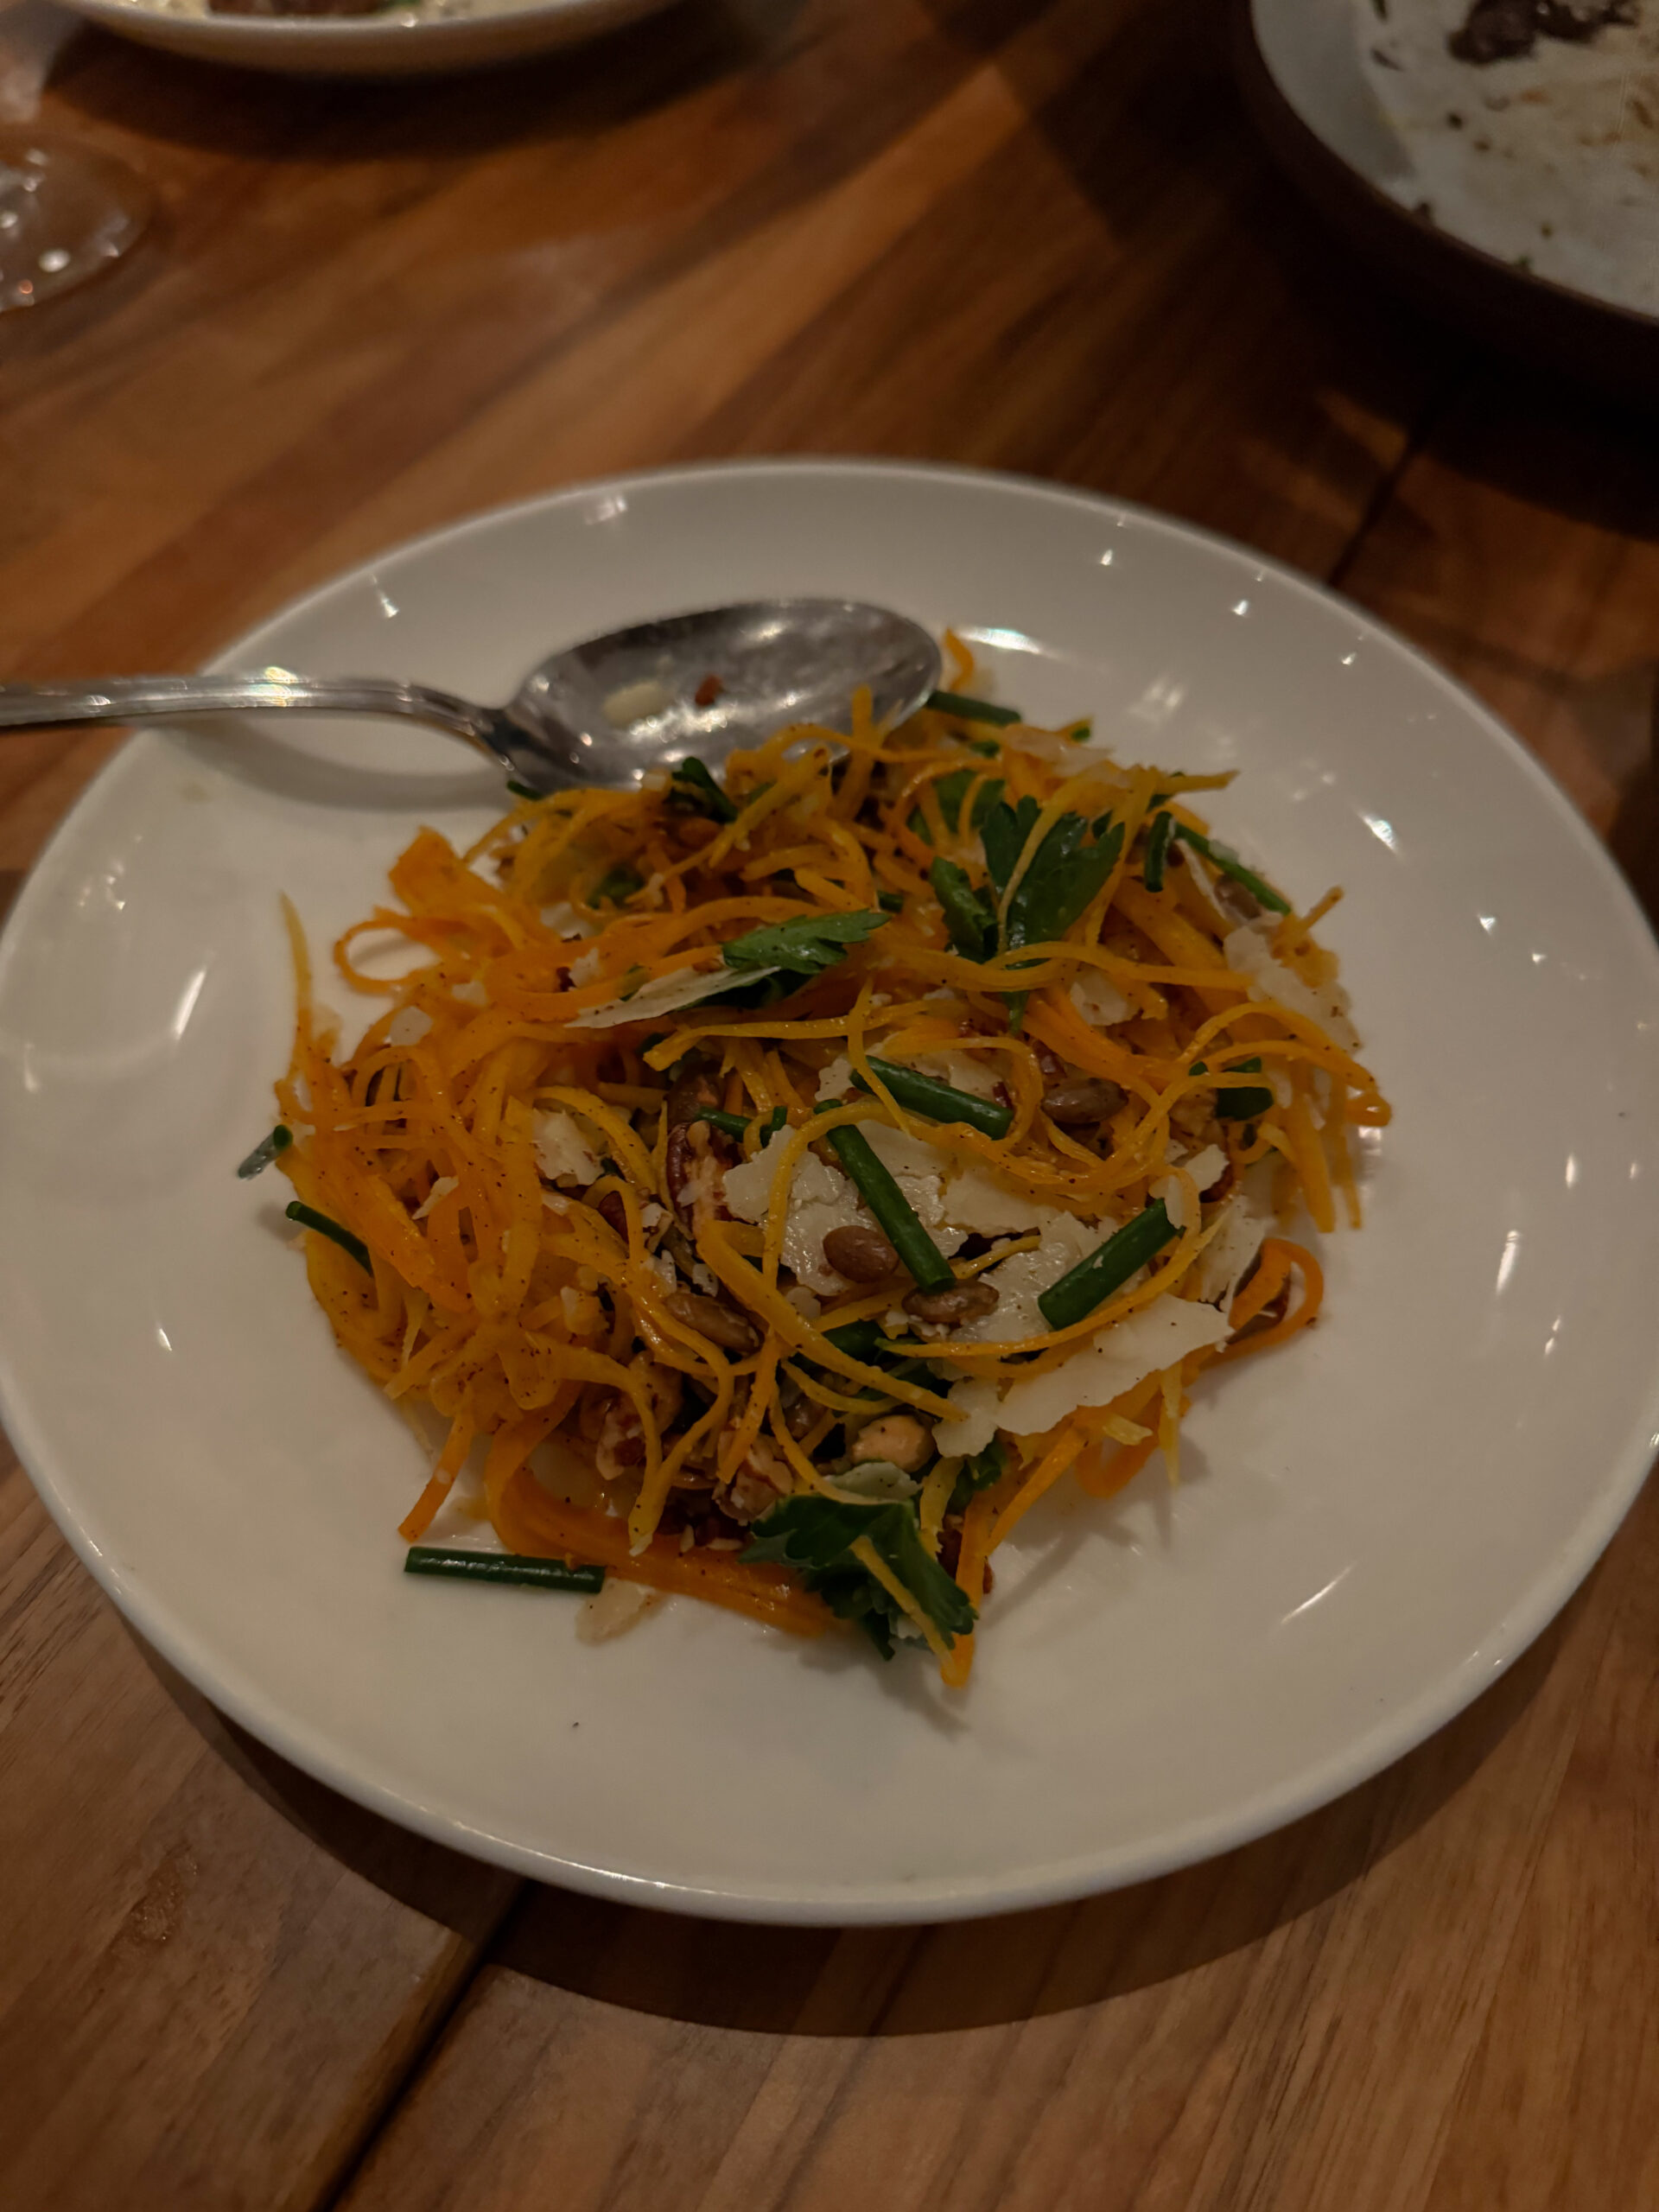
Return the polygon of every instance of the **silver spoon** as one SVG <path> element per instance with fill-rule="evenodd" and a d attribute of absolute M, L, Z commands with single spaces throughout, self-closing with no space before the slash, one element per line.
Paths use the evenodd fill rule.
<path fill-rule="evenodd" d="M 845 730 L 853 690 L 868 685 L 876 721 L 891 726 L 916 710 L 940 681 L 941 658 L 932 639 L 918 625 L 883 608 L 849 601 L 799 598 L 752 602 L 642 623 L 565 649 L 535 668 L 505 708 L 485 707 L 428 687 L 380 677 L 315 679 L 270 668 L 255 674 L 0 683 L 0 730 L 175 720 L 182 715 L 281 709 L 407 718 L 466 741 L 521 785 L 542 792 L 579 785 L 635 787 L 647 772 L 693 754 L 715 766 L 734 748 L 756 744 L 792 722 L 810 721 Z"/>

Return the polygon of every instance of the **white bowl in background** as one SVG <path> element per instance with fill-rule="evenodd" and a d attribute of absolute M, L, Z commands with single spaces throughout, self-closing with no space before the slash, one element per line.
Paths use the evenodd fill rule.
<path fill-rule="evenodd" d="M 141 44 L 233 66 L 298 75 L 386 77 L 438 73 L 527 56 L 584 41 L 664 9 L 672 0 L 436 0 L 439 7 L 391 8 L 372 16 L 352 17 L 278 16 L 259 17 L 212 13 L 188 0 L 167 6 L 157 0 L 64 0 L 79 15 Z"/>

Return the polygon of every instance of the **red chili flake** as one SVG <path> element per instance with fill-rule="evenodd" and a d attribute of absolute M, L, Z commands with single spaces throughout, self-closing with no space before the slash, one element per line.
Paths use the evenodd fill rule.
<path fill-rule="evenodd" d="M 705 708 L 713 705 L 726 688 L 723 678 L 711 671 L 702 679 L 695 694 L 695 703 L 699 707 Z"/>

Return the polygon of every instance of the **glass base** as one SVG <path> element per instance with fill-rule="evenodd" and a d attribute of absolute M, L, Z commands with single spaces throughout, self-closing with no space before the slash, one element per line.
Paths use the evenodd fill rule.
<path fill-rule="evenodd" d="M 108 269 L 136 244 L 148 225 L 153 205 L 149 188 L 127 165 L 103 154 L 40 137 L 26 128 L 0 130 L 0 311 L 39 305 Z"/>

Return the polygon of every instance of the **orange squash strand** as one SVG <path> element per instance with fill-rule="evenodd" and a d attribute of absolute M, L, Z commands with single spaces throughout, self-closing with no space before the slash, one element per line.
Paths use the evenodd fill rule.
<path fill-rule="evenodd" d="M 996 735 L 931 709 L 884 732 L 860 695 L 846 735 L 802 725 L 731 759 L 726 778 L 737 819 L 703 820 L 664 791 L 573 792 L 517 804 L 465 853 L 422 829 L 391 869 L 391 896 L 338 937 L 334 966 L 372 1013 L 354 1046 L 316 998 L 300 920 L 285 907 L 296 986 L 294 1046 L 276 1097 L 295 1141 L 279 1164 L 301 1197 L 362 1242 L 369 1268 L 319 1234 L 304 1238 L 307 1277 L 341 1348 L 400 1403 L 429 1405 L 448 1426 L 442 1453 L 400 1529 L 410 1541 L 429 1530 L 476 1445 L 487 1507 L 505 1541 L 600 1560 L 613 1572 L 815 1633 L 829 1617 L 791 1574 L 661 1533 L 661 1517 L 681 1490 L 769 1483 L 782 1494 L 819 1485 L 824 1440 L 868 1398 L 933 1423 L 959 1376 L 1004 1385 L 1056 1370 L 1116 1323 L 1166 1294 L 1190 1295 L 1219 1209 L 1171 1242 L 1147 1273 L 1073 1326 L 985 1343 L 957 1333 L 927 1343 L 933 1377 L 893 1373 L 831 1341 L 828 1331 L 887 1313 L 902 1292 L 880 1284 L 812 1301 L 791 1282 L 785 1204 L 755 1223 L 730 1219 L 721 1202 L 721 1160 L 753 1159 L 780 1116 L 785 1183 L 841 1128 L 884 1128 L 929 1144 L 953 1173 L 990 1174 L 1038 1217 L 1052 1208 L 1106 1234 L 1202 1147 L 1280 1162 L 1277 1195 L 1325 1230 L 1360 1211 L 1346 1128 L 1385 1126 L 1390 1111 L 1370 1070 L 1308 1016 L 1262 1000 L 1229 967 L 1206 873 L 1185 862 L 1148 892 L 1138 835 L 1156 792 L 1193 829 L 1192 797 L 1226 780 L 1123 763 L 1019 723 Z M 1161 1440 L 1173 1469 L 1188 1389 L 1206 1368 L 1287 1342 L 1318 1317 L 1324 1282 L 1313 1254 L 1278 1237 L 1232 1306 L 1233 1341 L 1010 1451 L 1007 1474 L 963 1515 L 957 1580 L 977 1603 L 988 1556 L 1068 1472 L 1093 1497 L 1120 1490 Z M 951 939 L 930 874 L 944 857 L 1002 911 L 1025 893 L 1045 829 L 1071 811 L 1121 823 L 1122 843 L 1090 906 L 1062 936 L 969 959 Z M 748 931 L 879 910 L 880 927 L 770 1007 L 690 1002 L 630 1018 L 634 995 L 724 977 L 723 947 Z M 877 1065 L 957 1055 L 996 1083 L 1011 1111 L 1001 1133 L 918 1114 Z M 994 781 L 1037 823 L 994 898 L 974 813 Z M 609 1469 L 603 1510 L 560 1505 L 531 1469 L 547 1439 Z M 1216 1071 L 1258 1058 L 1275 1093 L 1252 1135 L 1213 1118 Z M 1109 1083 L 1122 1094 L 1103 1144 L 1046 1108 L 1056 1080 Z M 691 1055 L 742 1136 L 672 1121 L 666 1107 L 676 1067 Z M 1335 893 L 1275 931 L 1277 957 L 1315 982 L 1334 965 L 1312 934 Z M 685 1294 L 743 1311 L 755 1349 L 734 1351 L 693 1321 Z M 1033 1241 L 1012 1233 L 953 1272 L 969 1282 Z M 971 694 L 979 679 L 969 646 L 950 639 L 951 684 Z M 839 1058 L 862 1080 L 818 1107 L 823 1071 Z M 967 1681 L 976 1639 L 963 1637 L 942 1662 L 946 1681 Z M 1269 1327 L 1262 1318 L 1294 1277 L 1296 1304 Z"/>

